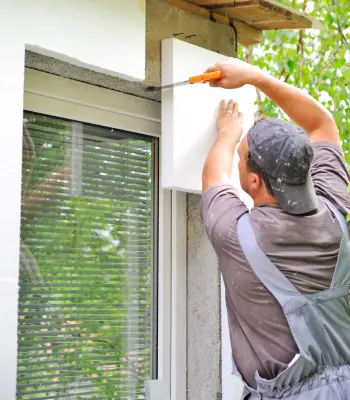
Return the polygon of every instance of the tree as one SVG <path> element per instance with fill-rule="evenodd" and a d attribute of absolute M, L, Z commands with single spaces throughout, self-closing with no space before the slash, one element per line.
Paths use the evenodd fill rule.
<path fill-rule="evenodd" d="M 144 379 L 150 379 L 152 235 L 152 142 L 148 140 L 108 129 L 69 121 L 58 118 L 26 112 L 23 139 L 22 195 L 18 349 L 17 400 L 28 400 L 33 398 L 52 399 L 64 398 L 85 399 L 144 399 Z"/>
<path fill-rule="evenodd" d="M 321 30 L 304 30 L 264 31 L 262 43 L 252 48 L 240 48 L 239 57 L 247 60 L 270 72 L 275 76 L 306 91 L 312 96 L 317 99 L 332 112 L 339 128 L 346 160 L 350 166 L 350 29 L 349 25 L 350 13 L 350 0 L 284 0 L 280 2 L 292 7 L 318 19 L 325 27 Z M 280 109 L 269 99 L 258 93 L 258 116 L 286 117 Z"/>

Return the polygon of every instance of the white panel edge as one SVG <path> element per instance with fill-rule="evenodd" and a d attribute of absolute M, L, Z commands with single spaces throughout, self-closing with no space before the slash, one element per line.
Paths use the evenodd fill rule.
<path fill-rule="evenodd" d="M 187 248 L 187 238 L 186 229 L 187 225 L 186 206 L 186 194 L 172 190 L 172 324 L 171 339 L 172 337 L 171 350 L 171 399 L 186 399 L 187 383 L 187 358 L 186 354 L 187 344 Z"/>
<path fill-rule="evenodd" d="M 166 90 L 162 90 L 161 97 L 161 109 L 162 121 L 161 128 L 162 134 L 161 149 L 161 153 L 164 154 L 168 153 L 167 157 L 162 157 L 161 182 L 162 187 L 169 189 L 173 189 L 166 180 L 170 177 L 171 181 L 170 171 L 172 171 L 173 157 L 168 155 L 173 153 L 167 152 L 167 148 L 171 149 L 173 145 L 174 125 L 174 116 L 172 110 L 172 106 L 174 95 L 173 89 L 168 89 Z M 161 42 L 161 80 L 162 86 L 171 83 L 173 67 L 173 39 L 166 39 Z M 169 134 L 164 136 L 163 134 L 166 130 Z M 166 120 L 169 123 L 165 123 Z"/>
<path fill-rule="evenodd" d="M 160 123 L 161 117 L 161 111 L 160 104 L 156 101 L 145 99 L 131 95 L 108 89 L 99 87 L 81 82 L 26 68 L 25 77 L 25 92 L 68 101 L 72 103 L 76 103 L 96 108 L 145 119 Z"/>
<path fill-rule="evenodd" d="M 129 131 L 150 136 L 160 136 L 161 130 L 160 122 L 156 122 L 151 120 L 147 120 L 120 113 L 107 110 L 99 109 L 95 107 L 77 103 L 71 103 L 67 100 L 63 100 L 52 97 L 48 97 L 33 93 L 24 92 L 24 108 L 28 111 L 36 112 L 58 117 L 70 119 L 93 124 Z"/>

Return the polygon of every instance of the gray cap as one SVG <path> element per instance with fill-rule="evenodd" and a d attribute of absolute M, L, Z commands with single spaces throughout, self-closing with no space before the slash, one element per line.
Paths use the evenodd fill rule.
<path fill-rule="evenodd" d="M 282 209 L 289 213 L 298 215 L 305 214 L 317 209 L 318 204 L 316 194 L 310 173 L 310 169 L 313 157 L 313 150 L 310 142 L 306 134 L 301 128 L 283 120 L 267 118 L 256 123 L 249 131 L 247 137 L 249 150 L 253 159 L 260 168 L 267 174 L 274 194 L 278 202 Z"/>

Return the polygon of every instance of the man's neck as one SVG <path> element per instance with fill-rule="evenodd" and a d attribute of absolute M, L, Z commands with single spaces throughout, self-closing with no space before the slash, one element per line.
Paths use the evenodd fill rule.
<path fill-rule="evenodd" d="M 261 195 L 259 197 L 259 195 L 254 198 L 254 207 L 257 207 L 262 204 L 269 204 L 278 205 L 278 201 L 277 200 L 274 196 L 267 194 L 263 194 Z"/>

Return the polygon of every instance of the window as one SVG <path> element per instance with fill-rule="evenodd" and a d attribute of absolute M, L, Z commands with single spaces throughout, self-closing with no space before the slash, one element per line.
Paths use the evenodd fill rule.
<path fill-rule="evenodd" d="M 144 399 L 144 380 L 156 378 L 157 356 L 156 279 L 157 268 L 155 242 L 157 224 L 156 191 L 157 139 L 108 128 L 72 121 L 31 112 L 24 113 L 20 266 L 20 282 L 18 322 L 17 400 L 48 399 Z"/>

